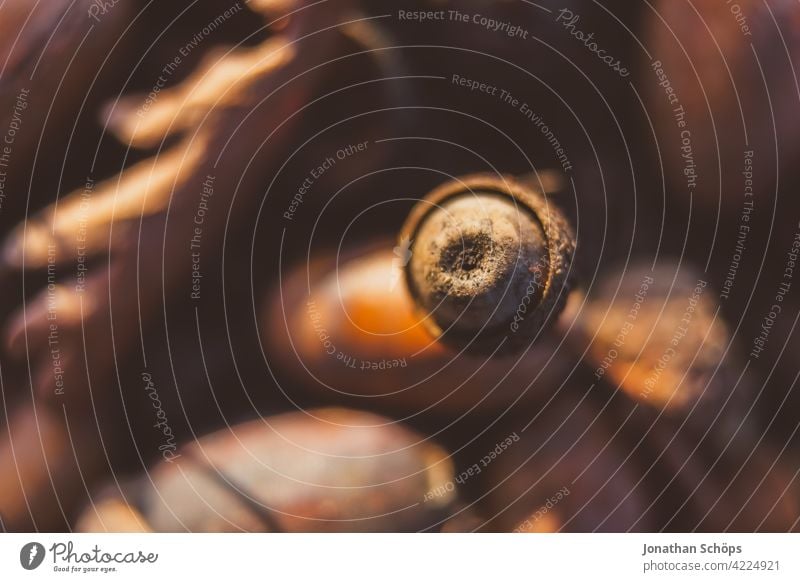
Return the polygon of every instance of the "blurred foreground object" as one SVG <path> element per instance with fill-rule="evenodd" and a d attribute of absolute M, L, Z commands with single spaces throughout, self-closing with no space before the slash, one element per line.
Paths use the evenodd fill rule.
<path fill-rule="evenodd" d="M 439 525 L 456 495 L 449 493 L 426 502 L 425 495 L 451 481 L 452 464 L 447 453 L 421 435 L 381 416 L 342 409 L 315 409 L 256 420 L 214 433 L 180 449 L 174 461 L 157 464 L 148 474 L 118 490 L 110 489 L 78 520 L 79 531 L 190 531 L 194 532 L 247 531 L 318 532 L 331 531 L 415 531 Z"/>
<path fill-rule="evenodd" d="M 581 342 L 590 343 L 588 356 L 595 369 L 595 380 L 605 379 L 626 392 L 631 398 L 659 409 L 682 410 L 704 397 L 707 401 L 723 392 L 722 385 L 731 380 L 722 362 L 731 340 L 726 324 L 718 310 L 717 296 L 702 274 L 676 263 L 666 262 L 653 269 L 651 265 L 638 263 L 608 274 L 593 291 L 585 304 L 574 308 L 579 311 L 574 323 L 582 335 Z M 582 302 L 577 297 L 572 299 L 576 304 Z"/>

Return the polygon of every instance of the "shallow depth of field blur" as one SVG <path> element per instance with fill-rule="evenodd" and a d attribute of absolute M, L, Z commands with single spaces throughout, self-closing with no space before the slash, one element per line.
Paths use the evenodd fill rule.
<path fill-rule="evenodd" d="M 449 0 L 282 0 L 155 2 L 147 0 L 4 0 L 0 10 L 0 531 L 329 532 L 360 531 L 532 532 L 793 531 L 800 530 L 800 195 L 800 3 L 787 1 Z M 543 315 L 529 294 L 519 300 L 518 317 L 544 317 L 537 332 L 511 326 L 491 331 L 518 349 L 483 354 L 434 336 L 405 279 L 418 241 L 399 236 L 406 218 L 434 188 L 478 174 L 508 178 L 534 190 L 567 219 L 575 235 L 568 296 Z M 481 317 L 494 306 L 467 305 Z"/>

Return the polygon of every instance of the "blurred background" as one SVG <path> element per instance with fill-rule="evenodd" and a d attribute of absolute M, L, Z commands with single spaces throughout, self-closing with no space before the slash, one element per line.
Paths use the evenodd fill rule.
<path fill-rule="evenodd" d="M 168 3 L 145 0 L 0 0 L 0 258 L 1 318 L 0 521 L 5 531 L 792 531 L 800 528 L 798 351 L 800 210 L 798 196 L 800 6 L 787 0 L 681 1 L 402 1 L 202 0 Z M 567 216 L 576 240 L 567 305 L 516 353 L 494 356 L 453 349 L 427 334 L 399 273 L 408 261 L 399 232 L 411 209 L 437 186 L 476 173 L 517 177 Z"/>

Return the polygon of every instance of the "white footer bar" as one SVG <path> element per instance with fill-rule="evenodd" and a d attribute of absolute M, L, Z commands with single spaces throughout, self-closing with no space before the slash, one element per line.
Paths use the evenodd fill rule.
<path fill-rule="evenodd" d="M 376 534 L 1 534 L 0 539 L 0 580 L 90 579 L 123 581 L 166 580 L 168 576 L 200 575 L 205 580 L 227 582 L 246 580 L 404 581 L 441 579 L 462 581 L 553 580 L 575 579 L 618 580 L 800 580 L 800 534 Z"/>

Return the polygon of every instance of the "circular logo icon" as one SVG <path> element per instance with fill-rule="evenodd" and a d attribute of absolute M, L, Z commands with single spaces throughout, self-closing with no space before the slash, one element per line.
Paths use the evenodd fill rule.
<path fill-rule="evenodd" d="M 45 549 L 43 545 L 37 542 L 30 542 L 23 546 L 20 552 L 20 562 L 23 568 L 27 570 L 33 570 L 40 566 L 45 557 Z"/>

